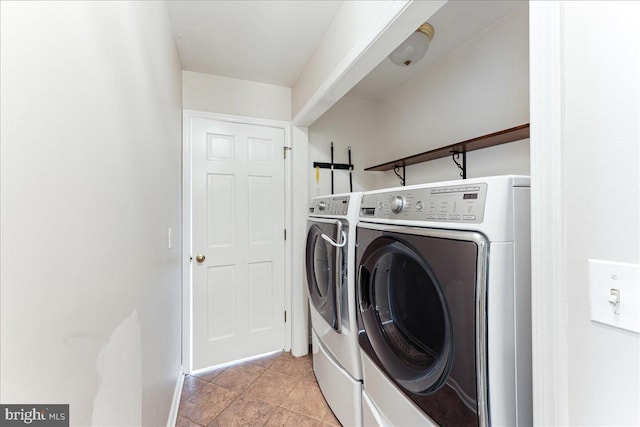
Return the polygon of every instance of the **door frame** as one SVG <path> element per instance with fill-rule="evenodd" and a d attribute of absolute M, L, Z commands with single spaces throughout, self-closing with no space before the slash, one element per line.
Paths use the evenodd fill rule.
<path fill-rule="evenodd" d="M 564 133 L 563 113 L 564 97 L 564 7 L 561 1 L 529 2 L 530 84 L 530 114 L 531 132 L 530 145 L 531 207 L 532 341 L 533 403 L 534 425 L 567 425 L 569 421 L 568 407 L 569 381 L 567 374 L 568 356 L 567 292 L 565 207 L 563 189 L 563 165 L 565 153 L 562 148 Z"/>
<path fill-rule="evenodd" d="M 291 148 L 291 122 L 240 116 L 230 115 L 183 109 L 182 182 L 182 246 L 181 250 L 182 258 L 182 365 L 183 373 L 187 374 L 191 372 L 193 366 L 192 357 L 193 353 L 192 332 L 193 328 L 192 319 L 192 269 L 191 255 L 192 238 L 191 183 L 192 174 L 191 163 L 192 148 L 191 131 L 191 119 L 205 119 L 242 124 L 264 126 L 284 129 L 284 146 Z M 284 296 L 285 310 L 288 314 L 285 324 L 285 334 L 284 351 L 290 351 L 292 343 L 292 276 L 291 272 L 292 252 L 292 239 L 289 232 L 284 247 Z M 288 155 L 284 162 L 284 209 L 285 217 L 283 226 L 288 231 L 292 231 L 292 173 L 291 162 L 292 156 Z"/>

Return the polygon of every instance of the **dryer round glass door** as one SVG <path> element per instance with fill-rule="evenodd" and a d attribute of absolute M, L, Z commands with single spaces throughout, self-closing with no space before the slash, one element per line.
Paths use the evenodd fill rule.
<path fill-rule="evenodd" d="M 407 390 L 416 393 L 427 393 L 439 387 L 446 378 L 451 366 L 453 352 L 451 324 L 448 308 L 438 280 L 425 260 L 405 242 L 390 237 L 382 237 L 373 241 L 364 253 L 359 269 L 360 308 L 362 321 L 372 347 L 385 369 Z"/>
<path fill-rule="evenodd" d="M 337 249 L 320 236 L 324 235 L 335 236 L 337 227 L 335 224 L 317 222 L 310 225 L 307 236 L 306 249 L 306 267 L 307 283 L 310 301 L 318 312 L 332 328 L 339 330 L 339 317 L 337 311 L 335 290 L 337 262 Z"/>
<path fill-rule="evenodd" d="M 401 391 L 439 425 L 479 425 L 481 419 L 486 419 L 486 397 L 485 390 L 486 366 L 484 359 L 486 308 L 485 303 L 486 283 L 487 241 L 481 234 L 474 232 L 367 224 L 357 225 L 356 264 L 359 270 L 356 282 L 356 294 L 358 302 L 358 339 L 361 350 Z"/>

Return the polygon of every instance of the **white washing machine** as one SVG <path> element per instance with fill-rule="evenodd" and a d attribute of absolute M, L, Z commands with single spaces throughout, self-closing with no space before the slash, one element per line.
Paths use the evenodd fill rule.
<path fill-rule="evenodd" d="M 355 295 L 354 249 L 356 225 L 358 219 L 361 193 L 350 193 L 313 198 L 310 208 L 306 246 L 306 270 L 312 328 L 313 368 L 319 385 L 326 400 L 337 418 L 345 426 L 362 426 L 362 373 L 357 334 Z"/>
<path fill-rule="evenodd" d="M 363 367 L 363 425 L 396 426 L 528 426 L 532 423 L 530 272 L 530 215 L 529 178 L 521 176 L 498 176 L 404 187 L 363 193 L 356 245 L 358 324 Z"/>

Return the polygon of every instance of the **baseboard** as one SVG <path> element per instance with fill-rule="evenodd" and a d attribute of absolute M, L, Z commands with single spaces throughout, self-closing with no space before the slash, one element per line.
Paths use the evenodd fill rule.
<path fill-rule="evenodd" d="M 173 398 L 169 414 L 167 423 L 167 427 L 174 427 L 176 424 L 183 385 L 185 376 L 183 373 L 182 367 L 180 367 L 174 390 Z"/>

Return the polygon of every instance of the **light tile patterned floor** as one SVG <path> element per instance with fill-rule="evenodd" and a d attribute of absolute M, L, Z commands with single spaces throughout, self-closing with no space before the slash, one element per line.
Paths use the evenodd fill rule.
<path fill-rule="evenodd" d="M 215 369 L 185 377 L 176 427 L 280 426 L 285 427 L 323 427 L 340 425 L 325 401 L 317 384 L 312 368 L 311 356 L 296 358 L 287 353 L 278 353 L 230 367 Z"/>

